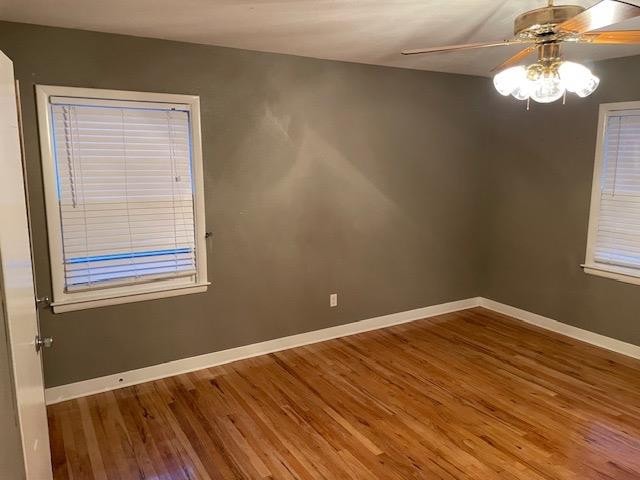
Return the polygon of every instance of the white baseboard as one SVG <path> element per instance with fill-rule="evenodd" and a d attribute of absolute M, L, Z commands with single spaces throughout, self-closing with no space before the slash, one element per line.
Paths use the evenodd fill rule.
<path fill-rule="evenodd" d="M 155 380 L 248 358 L 305 345 L 382 328 L 479 306 L 481 299 L 477 297 L 382 316 L 351 323 L 248 345 L 174 361 L 120 373 L 54 387 L 46 389 L 45 396 L 48 405 L 76 398 Z"/>
<path fill-rule="evenodd" d="M 207 368 L 235 361 L 323 341 L 378 329 L 479 306 L 504 314 L 527 323 L 631 357 L 640 359 L 640 346 L 631 344 L 572 326 L 537 314 L 485 298 L 476 297 L 368 319 L 356 322 L 290 336 L 169 362 L 161 364 L 46 389 L 45 396 L 48 405 L 76 398 Z"/>
<path fill-rule="evenodd" d="M 573 326 L 524 310 L 498 302 L 485 298 L 480 298 L 479 306 L 501 313 L 525 322 L 587 343 L 634 358 L 640 359 L 640 346 L 628 343 L 599 334 Z"/>

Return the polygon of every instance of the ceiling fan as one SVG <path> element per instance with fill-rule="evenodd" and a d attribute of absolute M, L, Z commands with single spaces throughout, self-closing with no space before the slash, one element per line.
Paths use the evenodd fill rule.
<path fill-rule="evenodd" d="M 588 9 L 573 5 L 554 5 L 553 0 L 548 0 L 548 6 L 525 12 L 516 18 L 514 24 L 514 38 L 501 41 L 409 50 L 402 51 L 402 55 L 412 55 L 514 45 L 526 45 L 526 47 L 492 70 L 498 72 L 494 78 L 494 84 L 499 93 L 506 96 L 511 95 L 520 100 L 533 100 L 542 103 L 549 103 L 565 96 L 567 91 L 584 98 L 594 92 L 598 86 L 599 80 L 588 68 L 580 64 L 563 60 L 561 54 L 561 43 L 568 42 L 587 44 L 640 44 L 640 31 L 593 31 L 630 19 L 640 16 L 640 7 L 620 0 L 603 0 Z M 537 51 L 538 61 L 526 67 L 519 64 L 531 54 Z"/>

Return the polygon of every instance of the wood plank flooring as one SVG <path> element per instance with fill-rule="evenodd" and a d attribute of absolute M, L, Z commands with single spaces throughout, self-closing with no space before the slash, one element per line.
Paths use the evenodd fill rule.
<path fill-rule="evenodd" d="M 532 327 L 490 311 L 478 308 L 264 356 L 54 405 L 48 408 L 55 479 L 127 480 L 132 479 L 469 479 L 576 480 L 603 479 L 640 479 L 640 362 Z"/>

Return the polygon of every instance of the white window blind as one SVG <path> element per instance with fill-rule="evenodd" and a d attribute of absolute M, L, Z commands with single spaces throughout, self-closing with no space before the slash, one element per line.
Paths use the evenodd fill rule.
<path fill-rule="evenodd" d="M 599 208 L 593 253 L 593 260 L 598 263 L 636 269 L 640 269 L 640 110 L 611 111 L 606 119 L 602 156 Z"/>
<path fill-rule="evenodd" d="M 196 275 L 194 197 L 191 154 L 190 113 L 188 106 L 148 103 L 50 97 L 51 121 L 62 238 L 65 291 L 69 292 L 160 280 L 170 278 Z"/>

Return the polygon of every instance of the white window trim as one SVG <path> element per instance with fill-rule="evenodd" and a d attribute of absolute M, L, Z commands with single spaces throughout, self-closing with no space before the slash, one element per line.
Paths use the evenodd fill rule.
<path fill-rule="evenodd" d="M 36 85 L 36 94 L 42 163 L 53 295 L 53 311 L 57 313 L 175 296 L 180 295 L 205 292 L 208 286 L 207 275 L 203 170 L 199 96 L 170 94 L 41 85 Z M 86 98 L 105 100 L 144 102 L 185 105 L 189 107 L 190 113 L 192 144 L 192 167 L 195 192 L 196 282 L 179 278 L 133 285 L 108 288 L 91 291 L 67 293 L 64 288 L 64 274 L 61 225 L 59 216 L 57 195 L 55 159 L 52 149 L 51 128 L 52 124 L 50 102 L 50 96 Z"/>
<path fill-rule="evenodd" d="M 640 109 L 640 100 L 631 102 L 624 102 L 601 104 L 599 110 L 598 133 L 596 147 L 589 219 L 587 247 L 585 263 L 581 265 L 585 273 L 612 279 L 622 282 L 640 285 L 640 270 L 601 263 L 595 261 L 595 245 L 599 220 L 601 189 L 600 183 L 603 164 L 603 153 L 607 121 L 610 114 L 614 112 Z"/>

